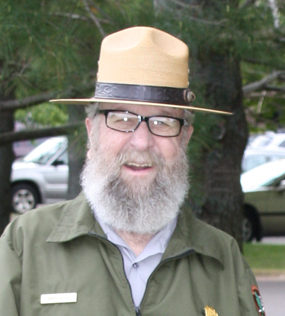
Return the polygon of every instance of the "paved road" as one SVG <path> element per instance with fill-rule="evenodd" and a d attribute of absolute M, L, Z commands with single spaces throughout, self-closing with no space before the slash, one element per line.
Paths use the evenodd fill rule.
<path fill-rule="evenodd" d="M 281 276 L 271 277 L 257 277 L 257 280 L 260 292 L 262 296 L 263 301 L 265 308 L 266 316 L 285 316 L 285 275 Z M 264 237 L 261 242 L 263 244 L 268 244 L 285 245 L 285 237 Z"/>
<path fill-rule="evenodd" d="M 264 244 L 277 244 L 275 245 L 285 244 L 285 237 L 281 236 L 283 237 L 266 237 L 262 238 L 261 243 Z M 284 315 L 285 316 L 285 312 Z"/>
<path fill-rule="evenodd" d="M 265 277 L 261 277 L 257 278 L 257 282 L 260 290 L 265 308 L 266 316 L 284 316 L 285 314 L 285 276 L 278 277 L 272 278 Z"/>

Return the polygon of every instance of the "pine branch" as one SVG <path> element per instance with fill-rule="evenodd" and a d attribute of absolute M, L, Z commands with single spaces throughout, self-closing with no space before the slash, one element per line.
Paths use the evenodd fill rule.
<path fill-rule="evenodd" d="M 92 5 L 100 14 L 106 18 L 106 20 L 103 20 L 98 18 L 98 22 L 99 21 L 106 23 L 110 23 L 111 25 L 115 25 L 115 24 L 111 17 L 107 13 L 102 10 L 101 10 L 99 6 L 97 6 L 95 2 L 91 0 L 89 0 Z"/>
<path fill-rule="evenodd" d="M 91 19 L 82 15 L 71 13 L 64 13 L 56 12 L 54 13 L 49 14 L 51 15 L 58 16 L 76 20 L 88 21 Z M 98 18 L 98 21 L 105 23 L 110 23 L 110 21 L 105 19 L 102 19 Z"/>
<path fill-rule="evenodd" d="M 0 101 L 0 114 L 1 112 L 2 111 L 14 111 L 18 109 L 21 109 L 36 105 L 39 105 L 52 99 L 58 96 L 59 92 L 55 91 L 56 92 L 49 92 L 36 95 L 24 98 L 19 100 L 17 99 L 6 101 Z M 73 97 L 77 95 L 79 90 L 89 90 L 93 88 L 94 88 L 94 84 L 92 81 L 91 83 L 83 85 L 79 87 L 76 88 L 78 89 L 71 88 L 59 94 L 62 96 L 68 95 L 69 97 Z"/>
<path fill-rule="evenodd" d="M 161 3 L 156 3 L 157 8 L 159 9 L 159 7 L 163 7 L 163 10 L 167 10 L 170 12 L 174 13 L 178 16 L 183 16 L 187 19 L 200 23 L 217 26 L 219 26 L 224 23 L 230 20 L 227 19 L 223 19 L 219 21 L 214 21 L 202 19 L 197 18 L 189 15 L 188 12 L 188 11 L 179 10 L 175 10 L 175 9 L 169 6 L 164 2 L 163 6 Z M 192 7 L 193 9 L 193 5 L 191 4 L 186 4 L 178 0 L 171 0 L 171 2 L 177 5 L 181 6 L 182 10 L 183 9 L 191 8 L 191 12 L 193 12 Z"/>
<path fill-rule="evenodd" d="M 45 137 L 49 137 L 65 135 L 69 134 L 73 131 L 77 129 L 85 123 L 83 122 L 77 122 L 75 123 L 71 123 L 55 127 L 44 128 L 32 130 L 23 130 L 15 132 L 9 132 L 0 134 L 0 146 L 1 146 L 17 141 L 30 140 Z"/>
<path fill-rule="evenodd" d="M 285 87 L 281 87 L 271 86 L 266 86 L 266 90 L 271 91 L 281 92 L 285 92 Z"/>
<path fill-rule="evenodd" d="M 21 109 L 40 104 L 48 101 L 53 98 L 58 94 L 54 92 L 47 92 L 49 93 L 45 93 L 36 95 L 18 100 L 18 99 L 6 101 L 1 101 L 0 104 L 0 111 L 14 111 L 18 109 Z"/>
<path fill-rule="evenodd" d="M 263 90 L 267 92 L 266 95 L 267 100 L 269 98 L 274 99 L 272 98 L 285 99 L 285 95 L 281 95 L 277 93 L 281 91 L 276 92 L 278 91 Z M 252 99 L 259 99 L 265 96 L 263 92 L 253 92 L 245 96 Z"/>
<path fill-rule="evenodd" d="M 260 60 L 248 58 L 244 58 L 246 59 L 242 59 L 242 61 L 247 63 L 252 64 L 268 66 L 272 68 L 272 63 L 271 63 L 267 61 Z M 283 68 L 282 65 L 279 65 L 279 67 L 277 67 L 281 70 L 279 71 L 284 71 L 285 69 L 285 65 Z"/>
<path fill-rule="evenodd" d="M 249 58 L 244 58 L 246 59 L 242 59 L 242 61 L 252 64 L 263 65 L 270 65 L 270 63 L 262 60 L 253 59 Z"/>
<path fill-rule="evenodd" d="M 188 4 L 187 4 L 177 0 L 172 0 L 172 2 L 184 8 L 189 8 L 193 6 Z"/>
<path fill-rule="evenodd" d="M 258 0 L 247 0 L 242 4 L 240 5 L 240 9 L 245 9 L 250 6 L 255 4 L 257 1 Z"/>
<path fill-rule="evenodd" d="M 187 14 L 187 18 L 190 20 L 194 20 L 193 21 L 205 24 L 213 25 L 218 26 L 230 20 L 227 19 L 223 19 L 219 21 L 214 21 L 204 20 L 192 17 L 193 16 L 188 16 Z"/>
<path fill-rule="evenodd" d="M 264 88 L 271 82 L 278 78 L 279 76 L 284 75 L 284 72 L 280 71 L 274 71 L 273 73 L 268 76 L 263 78 L 263 79 L 249 84 L 244 86 L 243 89 L 244 96 L 245 95 L 247 95 L 254 91 L 259 90 Z"/>
<path fill-rule="evenodd" d="M 103 38 L 107 35 L 103 29 L 99 21 L 93 13 L 90 8 L 86 0 L 83 0 L 86 11 L 89 13 L 90 17 L 95 24 L 98 28 L 100 33 Z"/>
<path fill-rule="evenodd" d="M 50 15 L 60 16 L 69 18 L 73 19 L 78 20 L 88 21 L 89 19 L 87 17 L 79 15 L 80 14 L 68 13 L 54 12 L 56 13 L 50 13 Z"/>

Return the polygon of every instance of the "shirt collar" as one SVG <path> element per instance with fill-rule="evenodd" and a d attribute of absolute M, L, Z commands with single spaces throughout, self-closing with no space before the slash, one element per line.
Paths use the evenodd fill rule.
<path fill-rule="evenodd" d="M 158 253 L 164 253 L 170 239 L 175 229 L 177 222 L 177 217 L 176 217 L 162 229 L 154 235 L 146 246 L 144 250 L 139 257 L 145 256 L 149 256 L 154 255 Z M 120 247 L 124 247 L 131 251 L 132 251 L 130 248 L 118 234 L 108 225 L 101 220 L 95 215 L 94 215 L 96 219 L 99 223 L 107 237 L 109 241 L 110 241 Z"/>
<path fill-rule="evenodd" d="M 215 258 L 223 265 L 225 261 L 222 243 L 221 242 L 224 237 L 224 232 L 217 233 L 214 227 L 207 225 L 208 229 L 204 228 L 206 224 L 201 222 L 193 216 L 189 206 L 186 202 L 181 209 L 181 212 L 178 218 L 176 227 L 170 239 L 167 247 L 164 253 L 162 260 L 171 257 L 179 256 L 187 252 L 192 251 Z M 59 212 L 62 211 L 62 215 L 56 224 L 46 242 L 65 242 L 84 235 L 92 234 L 107 238 L 100 224 L 96 221 L 83 192 L 78 197 L 73 200 L 58 204 Z"/>

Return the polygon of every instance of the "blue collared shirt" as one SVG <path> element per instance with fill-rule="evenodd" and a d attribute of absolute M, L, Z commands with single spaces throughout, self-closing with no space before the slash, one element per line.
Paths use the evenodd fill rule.
<path fill-rule="evenodd" d="M 154 236 L 152 238 L 141 253 L 137 257 L 134 253 L 119 235 L 108 225 L 96 218 L 102 228 L 108 239 L 118 247 L 121 252 L 123 259 L 125 273 L 130 285 L 135 306 L 138 307 L 140 304 L 146 288 L 146 284 L 149 277 L 159 263 L 177 224 L 177 217 L 173 220 Z"/>

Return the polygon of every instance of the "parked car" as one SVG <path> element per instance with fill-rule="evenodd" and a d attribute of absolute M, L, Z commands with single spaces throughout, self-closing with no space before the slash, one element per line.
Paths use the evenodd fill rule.
<path fill-rule="evenodd" d="M 241 185 L 245 195 L 244 206 L 244 217 L 243 224 L 244 240 L 249 241 L 255 238 L 260 241 L 263 236 L 272 236 L 285 235 L 285 159 L 281 159 L 263 164 L 246 172 L 241 175 Z"/>
<path fill-rule="evenodd" d="M 13 142 L 13 149 L 15 157 L 16 158 L 21 158 L 28 154 L 31 151 L 36 147 L 46 140 L 48 139 L 46 138 L 38 138 L 40 139 L 30 140 L 26 140 Z M 15 131 L 18 131 L 26 129 L 26 127 L 23 123 L 16 121 L 15 124 Z"/>
<path fill-rule="evenodd" d="M 275 149 L 264 147 L 260 147 L 258 148 L 247 148 L 244 153 L 242 161 L 242 172 L 245 172 L 258 166 L 265 163 L 272 161 L 281 159 L 285 159 L 285 148 L 273 148 Z"/>
<path fill-rule="evenodd" d="M 68 143 L 66 137 L 53 137 L 42 143 L 23 158 L 15 161 L 12 166 L 11 182 L 12 186 L 12 206 L 14 211 L 20 213 L 24 213 L 36 207 L 37 204 L 42 204 L 51 203 L 66 199 L 66 195 L 68 186 L 68 154 L 67 149 Z"/>
<path fill-rule="evenodd" d="M 285 148 L 285 133 L 275 133 L 271 131 L 270 131 L 260 135 L 257 136 L 249 143 L 248 147 L 251 148 L 265 148 L 265 147 L 269 149 L 281 148 Z"/>

